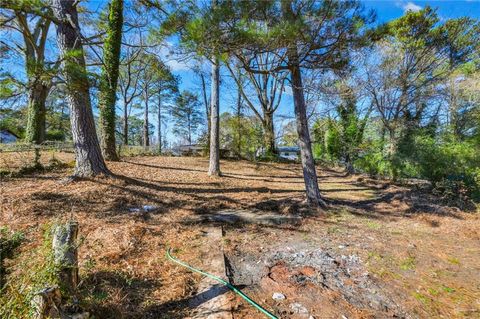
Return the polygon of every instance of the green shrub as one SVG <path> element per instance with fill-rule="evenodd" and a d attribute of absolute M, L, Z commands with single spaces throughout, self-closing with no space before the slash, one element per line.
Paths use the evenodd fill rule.
<path fill-rule="evenodd" d="M 429 136 L 415 136 L 414 143 L 411 147 L 412 151 L 404 161 L 408 163 L 414 167 L 413 171 L 417 173 L 419 177 L 424 178 L 432 182 L 433 187 L 438 193 L 451 198 L 458 197 L 469 197 L 475 199 L 480 199 L 480 155 L 478 146 L 468 141 L 459 141 L 451 140 L 446 137 L 442 139 L 435 139 Z"/>
<path fill-rule="evenodd" d="M 372 176 L 381 176 L 386 177 L 391 176 L 391 162 L 387 160 L 382 150 L 382 145 L 380 141 L 375 142 L 366 142 L 361 145 L 362 152 L 361 152 L 359 157 L 356 160 L 354 164 L 355 168 L 361 172 L 367 173 Z"/>
<path fill-rule="evenodd" d="M 65 137 L 65 132 L 61 130 L 54 129 L 52 130 L 48 130 L 46 133 L 45 139 L 48 141 L 64 141 L 66 136 Z"/>

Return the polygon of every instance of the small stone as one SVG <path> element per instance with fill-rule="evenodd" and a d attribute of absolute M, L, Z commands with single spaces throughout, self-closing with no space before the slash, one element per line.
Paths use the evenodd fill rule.
<path fill-rule="evenodd" d="M 293 313 L 300 314 L 308 314 L 308 309 L 303 306 L 302 304 L 298 303 L 292 303 L 290 306 L 290 308 L 295 312 Z"/>
<path fill-rule="evenodd" d="M 338 247 L 339 249 L 343 249 L 346 247 L 343 245 L 339 245 Z"/>
<path fill-rule="evenodd" d="M 141 208 L 143 208 L 143 211 L 148 212 L 149 212 L 153 211 L 157 209 L 157 207 L 152 205 L 145 205 Z"/>
<path fill-rule="evenodd" d="M 286 298 L 284 294 L 277 292 L 275 292 L 272 297 L 275 300 L 284 300 Z"/>
<path fill-rule="evenodd" d="M 349 318 L 344 315 L 340 316 L 343 318 L 341 319 L 347 319 Z"/>

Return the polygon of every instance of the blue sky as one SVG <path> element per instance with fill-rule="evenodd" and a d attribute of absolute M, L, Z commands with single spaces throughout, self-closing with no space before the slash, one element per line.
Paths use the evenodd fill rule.
<path fill-rule="evenodd" d="M 408 10 L 419 10 L 427 5 L 437 9 L 440 19 L 455 18 L 465 16 L 480 19 L 480 0 L 448 1 L 396 1 L 366 0 L 362 1 L 367 9 L 372 9 L 376 11 L 377 17 L 376 23 L 384 23 L 401 16 Z M 236 91 L 229 89 L 235 86 L 228 77 L 228 73 L 223 71 L 220 108 L 221 112 L 231 111 L 235 103 Z M 173 60 L 169 62 L 175 73 L 182 77 L 181 89 L 198 90 L 199 86 L 197 82 L 198 80 L 187 68 L 184 63 L 179 63 Z M 293 117 L 293 104 L 292 97 L 287 93 L 282 97 L 282 102 L 277 114 L 283 117 Z M 276 125 L 277 131 L 282 122 L 277 115 Z"/>
<path fill-rule="evenodd" d="M 377 14 L 377 23 L 384 23 L 399 17 L 407 10 L 418 10 L 428 5 L 436 9 L 441 19 L 455 18 L 465 16 L 480 19 L 480 0 L 446 1 L 405 1 L 395 0 L 391 1 L 369 0 L 362 1 L 367 9 L 374 9 Z M 181 89 L 187 89 L 199 93 L 199 79 L 188 69 L 188 62 L 184 62 L 176 61 L 174 55 L 169 57 L 166 56 L 170 49 L 165 49 L 165 56 L 168 65 L 172 68 L 173 72 L 181 77 Z M 236 92 L 235 85 L 228 75 L 227 70 L 222 70 L 222 85 L 220 94 L 221 100 L 221 104 L 220 108 L 221 112 L 231 111 L 233 105 L 235 105 Z M 276 122 L 277 130 L 281 123 L 279 115 L 287 116 L 293 118 L 293 105 L 291 95 L 287 92 L 282 99 L 282 103 L 277 113 L 277 120 Z M 11 60 L 1 66 L 16 72 L 23 73 L 23 60 Z M 85 2 L 87 7 L 91 10 L 96 11 L 105 6 L 109 2 L 106 0 L 91 0 Z M 95 31 L 83 26 L 83 31 L 87 34 Z M 152 114 L 151 123 L 156 123 L 155 116 L 156 115 Z M 168 124 L 167 127 L 170 132 L 172 125 L 172 124 Z M 167 137 L 174 137 L 167 131 Z M 54 33 L 54 27 L 49 31 Z M 51 45 L 56 46 L 53 42 Z"/>

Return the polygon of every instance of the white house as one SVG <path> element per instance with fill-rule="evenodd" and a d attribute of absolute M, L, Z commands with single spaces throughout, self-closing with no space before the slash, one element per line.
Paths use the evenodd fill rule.
<path fill-rule="evenodd" d="M 293 146 L 291 147 L 277 147 L 277 150 L 279 157 L 290 160 L 298 160 L 300 152 L 300 148 L 297 146 Z"/>

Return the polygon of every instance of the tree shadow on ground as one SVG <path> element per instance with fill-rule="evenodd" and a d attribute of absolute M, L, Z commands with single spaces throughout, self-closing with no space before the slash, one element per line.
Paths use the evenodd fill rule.
<path fill-rule="evenodd" d="M 126 163 L 139 166 L 151 168 L 160 169 L 170 170 L 181 171 L 199 172 L 203 172 L 206 173 L 206 170 L 202 170 L 189 168 L 175 167 L 164 166 L 158 165 L 148 164 L 135 162 L 129 161 L 125 161 L 125 160 L 122 162 Z"/>
<path fill-rule="evenodd" d="M 399 189 L 399 190 L 382 193 L 374 199 L 358 200 L 334 199 L 326 199 L 331 211 L 340 208 L 347 209 L 351 214 L 374 219 L 411 217 L 417 214 L 428 214 L 443 217 L 449 217 L 459 219 L 464 219 L 458 212 L 458 208 L 443 205 L 437 198 L 437 200 L 427 193 L 423 193 L 412 189 Z M 399 201 L 407 205 L 408 209 L 400 209 L 394 205 L 393 201 Z M 386 207 L 378 207 L 378 205 L 383 205 Z M 377 190 L 378 194 L 378 189 L 372 188 L 372 190 Z"/>
<path fill-rule="evenodd" d="M 160 281 L 142 278 L 133 278 L 122 272 L 100 271 L 91 273 L 83 279 L 80 287 L 80 291 L 84 304 L 84 308 L 88 311 L 96 318 L 102 319 L 137 318 L 183 318 L 187 317 L 190 311 L 189 304 L 190 297 L 172 301 L 164 302 L 159 302 L 154 298 L 149 298 L 154 291 L 162 287 Z"/>

